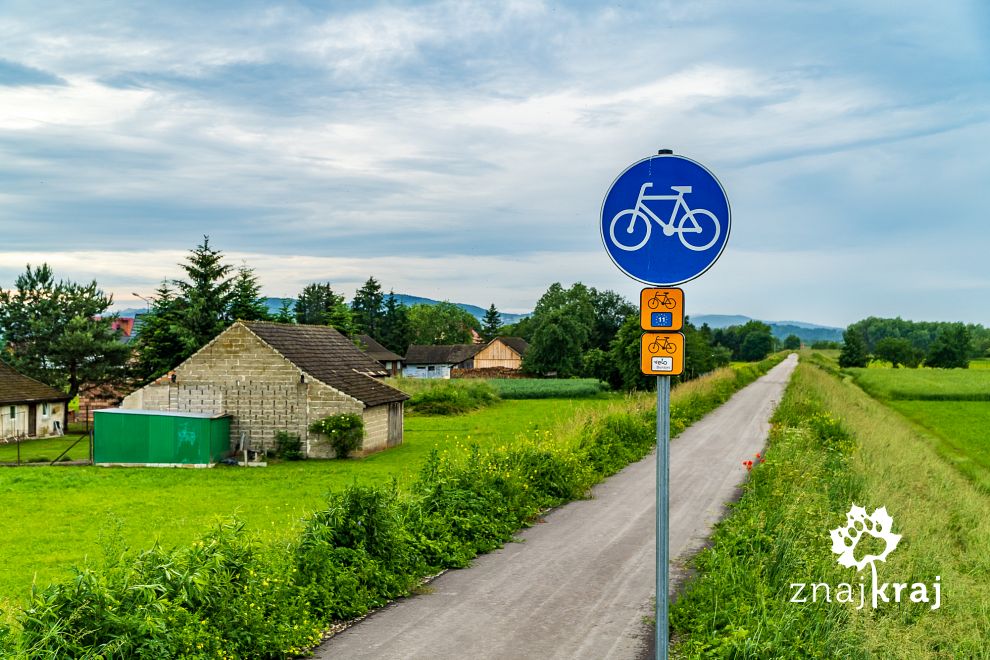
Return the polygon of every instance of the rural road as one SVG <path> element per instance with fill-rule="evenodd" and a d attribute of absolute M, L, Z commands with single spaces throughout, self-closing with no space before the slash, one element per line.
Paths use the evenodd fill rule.
<path fill-rule="evenodd" d="M 477 658 L 496 659 L 635 659 L 642 653 L 648 634 L 642 618 L 650 613 L 655 581 L 655 453 L 596 486 L 593 499 L 574 502 L 546 514 L 545 521 L 518 534 L 522 541 L 477 558 L 470 568 L 449 571 L 429 584 L 430 592 L 395 602 L 326 642 L 315 653 L 315 657 L 384 660 Z M 779 401 L 798 359 L 793 354 L 763 377 L 734 395 L 727 403 L 685 431 L 671 446 L 671 557 L 686 559 L 701 546 L 747 474 L 741 463 L 763 448 L 773 407 Z"/>

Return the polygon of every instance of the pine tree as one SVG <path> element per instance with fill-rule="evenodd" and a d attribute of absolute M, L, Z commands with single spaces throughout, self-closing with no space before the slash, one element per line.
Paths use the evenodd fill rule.
<path fill-rule="evenodd" d="M 408 313 L 408 307 L 395 297 L 393 290 L 385 300 L 380 343 L 389 349 L 404 356 L 411 341 L 412 330 Z"/>
<path fill-rule="evenodd" d="M 211 340 L 225 329 L 230 319 L 228 315 L 235 279 L 229 276 L 234 267 L 223 263 L 223 252 L 210 248 L 208 236 L 204 236 L 204 241 L 194 249 L 180 267 L 185 271 L 189 281 L 178 280 L 174 282 L 186 304 L 183 311 L 184 321 L 196 344 L 196 350 Z"/>
<path fill-rule="evenodd" d="M 503 326 L 500 314 L 492 302 L 484 317 L 482 323 L 482 336 L 488 341 L 495 339 L 498 335 Z"/>
<path fill-rule="evenodd" d="M 377 341 L 381 342 L 381 325 L 383 313 L 384 299 L 380 285 L 374 277 L 370 277 L 363 286 L 357 290 L 351 305 L 356 326 L 361 333 L 368 334 Z"/>
<path fill-rule="evenodd" d="M 327 325 L 331 314 L 336 304 L 343 301 L 343 297 L 334 292 L 329 283 L 313 283 L 306 286 L 298 296 L 295 303 L 295 318 L 297 323 L 312 325 Z"/>
<path fill-rule="evenodd" d="M 110 327 L 115 316 L 103 317 L 112 303 L 112 298 L 99 289 L 95 280 L 84 286 L 70 281 L 56 281 L 52 270 L 46 263 L 34 269 L 28 266 L 25 273 L 17 277 L 14 291 L 0 291 L 0 334 L 6 343 L 3 359 L 24 374 L 67 392 L 73 398 L 83 383 L 106 382 L 121 378 L 130 352 L 126 345 L 118 341 L 119 333 Z"/>
<path fill-rule="evenodd" d="M 271 319 L 265 299 L 260 296 L 260 285 L 253 269 L 243 266 L 238 269 L 238 273 L 233 285 L 227 317 L 230 321 L 239 320 L 253 321 L 258 320 L 266 321 Z"/>
<path fill-rule="evenodd" d="M 281 304 L 278 311 L 273 319 L 276 323 L 291 324 L 297 323 L 293 309 L 293 304 L 291 299 L 286 298 L 281 300 Z"/>
<path fill-rule="evenodd" d="M 185 326 L 185 301 L 177 297 L 166 280 L 156 291 L 149 312 L 140 316 L 140 324 L 136 341 L 137 363 L 136 372 L 141 379 L 152 379 L 160 376 L 176 366 L 197 349 L 196 340 Z"/>

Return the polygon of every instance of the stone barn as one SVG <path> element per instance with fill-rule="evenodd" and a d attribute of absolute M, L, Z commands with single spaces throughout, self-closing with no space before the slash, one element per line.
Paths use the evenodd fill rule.
<path fill-rule="evenodd" d="M 311 423 L 335 413 L 359 413 L 364 419 L 366 434 L 362 448 L 354 454 L 361 456 L 401 444 L 403 436 L 403 403 L 409 396 L 379 380 L 387 374 L 382 366 L 332 327 L 238 321 L 167 375 L 125 397 L 121 408 L 231 415 L 231 444 L 235 449 L 243 436 L 253 450 L 273 447 L 275 432 L 282 430 L 300 434 L 309 457 L 333 457 L 333 452 L 324 438 L 307 430 Z"/>

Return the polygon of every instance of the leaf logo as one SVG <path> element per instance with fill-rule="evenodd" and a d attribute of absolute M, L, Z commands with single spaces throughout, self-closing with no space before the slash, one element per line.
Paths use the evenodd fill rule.
<path fill-rule="evenodd" d="M 831 530 L 832 551 L 839 555 L 838 563 L 845 567 L 855 567 L 858 572 L 870 564 L 875 574 L 875 561 L 885 561 L 890 552 L 894 550 L 901 539 L 901 535 L 891 533 L 893 522 L 885 507 L 876 508 L 872 515 L 867 515 L 866 509 L 853 504 L 847 515 L 847 526 Z M 858 561 L 855 555 L 856 546 L 865 533 L 886 543 L 881 554 L 868 554 Z"/>

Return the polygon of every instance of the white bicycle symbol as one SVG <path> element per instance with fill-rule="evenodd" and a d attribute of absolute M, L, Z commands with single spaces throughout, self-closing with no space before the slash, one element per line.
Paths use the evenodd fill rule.
<path fill-rule="evenodd" d="M 718 240 L 721 229 L 719 220 L 713 213 L 705 209 L 690 209 L 683 196 L 692 192 L 692 186 L 670 186 L 677 195 L 646 195 L 646 191 L 653 186 L 653 182 L 647 182 L 642 185 L 635 207 L 621 211 L 613 217 L 610 227 L 610 238 L 615 246 L 626 251 L 637 251 L 649 241 L 652 230 L 651 219 L 660 225 L 665 236 L 671 236 L 676 233 L 681 243 L 687 248 L 694 251 L 703 251 L 712 247 Z M 634 245 L 626 245 L 619 241 L 616 235 L 616 226 L 627 213 L 630 217 L 626 234 L 634 234 L 637 219 L 642 218 L 645 225 L 645 233 L 642 239 Z M 674 200 L 675 204 L 669 222 L 665 222 L 643 203 L 654 200 Z M 697 234 L 699 243 L 707 233 L 706 229 L 713 230 L 710 240 L 701 245 L 693 244 L 685 236 Z M 678 212 L 683 206 L 684 212 L 676 223 Z"/>

